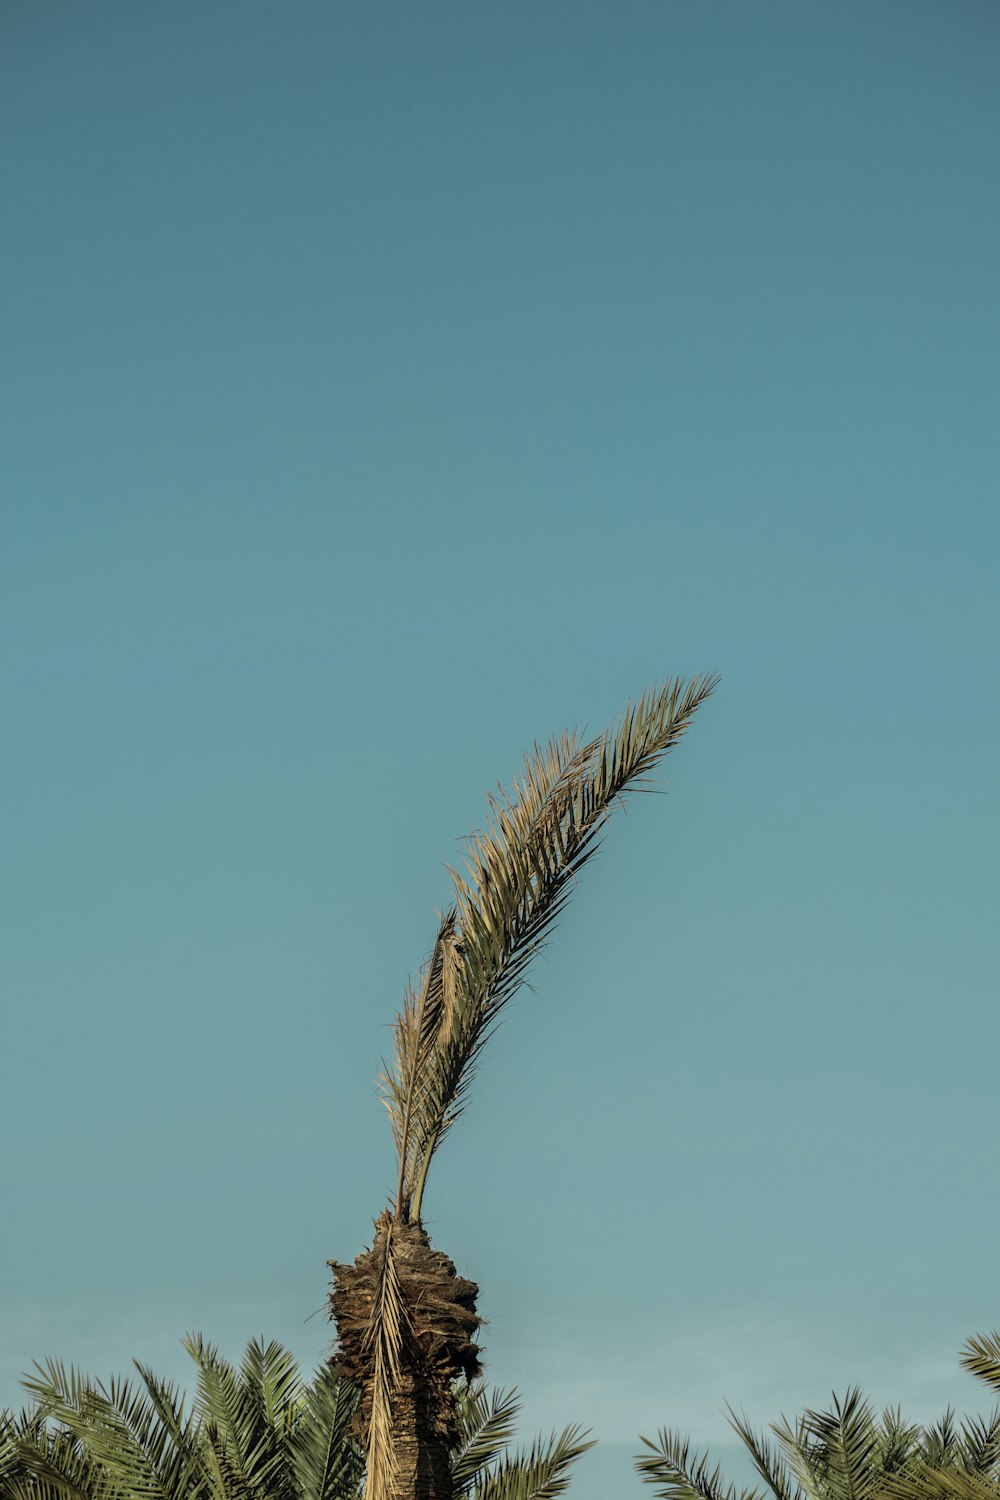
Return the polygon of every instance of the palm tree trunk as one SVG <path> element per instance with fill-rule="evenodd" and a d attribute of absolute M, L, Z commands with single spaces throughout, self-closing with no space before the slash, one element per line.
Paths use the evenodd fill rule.
<path fill-rule="evenodd" d="M 369 1482 L 374 1500 L 452 1500 L 450 1454 L 459 1439 L 452 1385 L 462 1376 L 473 1380 L 480 1372 L 479 1349 L 472 1339 L 482 1320 L 476 1314 L 477 1285 L 458 1276 L 449 1257 L 434 1249 L 421 1224 L 405 1222 L 386 1211 L 376 1222 L 374 1244 L 349 1264 L 330 1261 L 333 1277 L 329 1309 L 337 1328 L 337 1345 L 332 1361 L 336 1372 L 359 1383 L 361 1390 L 356 1429 L 369 1455 Z"/>
<path fill-rule="evenodd" d="M 424 1381 L 413 1371 L 403 1371 L 394 1395 L 392 1408 L 395 1461 L 390 1484 L 389 1500 L 453 1500 L 450 1455 L 452 1444 L 447 1431 L 442 1431 L 441 1411 Z"/>

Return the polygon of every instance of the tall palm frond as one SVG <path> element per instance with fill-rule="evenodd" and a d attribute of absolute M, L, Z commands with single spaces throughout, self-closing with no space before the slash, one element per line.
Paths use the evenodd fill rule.
<path fill-rule="evenodd" d="M 487 828 L 468 837 L 464 874 L 451 870 L 455 902 L 442 919 L 422 987 L 410 990 L 394 1026 L 394 1061 L 382 1073 L 383 1097 L 389 1112 L 399 1161 L 396 1216 L 419 1221 L 429 1164 L 448 1129 L 463 1110 L 479 1056 L 503 1008 L 521 982 L 530 959 L 544 943 L 571 890 L 571 881 L 597 849 L 601 829 L 617 800 L 639 785 L 689 728 L 695 711 L 715 689 L 716 677 L 700 677 L 686 684 L 678 678 L 644 694 L 603 735 L 582 744 L 568 732 L 531 751 L 510 794 L 501 789 L 489 798 L 490 814 Z"/>

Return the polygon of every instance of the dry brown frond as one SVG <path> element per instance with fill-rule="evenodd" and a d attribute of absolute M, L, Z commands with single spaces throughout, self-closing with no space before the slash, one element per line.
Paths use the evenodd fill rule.
<path fill-rule="evenodd" d="M 407 1319 L 407 1312 L 402 1300 L 396 1267 L 392 1220 L 386 1212 L 380 1221 L 383 1232 L 381 1237 L 378 1273 L 369 1324 L 364 1341 L 371 1368 L 369 1425 L 366 1446 L 367 1453 L 366 1492 L 370 1500 L 388 1500 L 392 1492 L 396 1463 L 393 1436 L 393 1396 L 399 1384 L 404 1325 Z"/>
<path fill-rule="evenodd" d="M 459 965 L 454 908 L 443 916 L 418 996 L 409 986 L 402 1011 L 393 1024 L 394 1059 L 391 1068 L 384 1065 L 379 1077 L 382 1096 L 390 1118 L 399 1165 L 395 1209 L 396 1218 L 407 1219 L 413 1148 L 419 1136 L 418 1124 L 430 1074 L 430 1064 L 435 1048 L 449 1044 L 454 1023 Z"/>

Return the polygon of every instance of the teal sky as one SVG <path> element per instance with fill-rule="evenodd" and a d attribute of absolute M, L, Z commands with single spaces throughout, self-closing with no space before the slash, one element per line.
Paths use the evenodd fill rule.
<path fill-rule="evenodd" d="M 859 1382 L 919 1417 L 988 1406 L 955 1357 L 968 1334 L 1000 1325 L 997 1169 L 997 610 L 1000 353 L 1000 9 L 985 0 L 686 0 L 485 4 L 7 2 L 1 24 L 5 323 L 3 582 L 4 819 L 0 1403 L 18 1401 L 18 1373 L 49 1353 L 105 1374 L 135 1354 L 182 1374 L 181 1334 L 197 1327 L 234 1355 L 255 1332 L 284 1339 L 311 1365 L 328 1347 L 325 1260 L 359 1252 L 392 1184 L 391 1140 L 372 1083 L 405 979 L 426 953 L 461 839 L 535 737 L 604 720 L 665 674 L 719 670 L 723 684 L 663 773 L 669 796 L 638 799 L 613 824 L 549 950 L 488 1051 L 469 1111 L 441 1153 L 426 1201 L 433 1238 L 480 1285 L 490 1378 L 524 1391 L 524 1431 L 579 1420 L 604 1440 L 579 1468 L 577 1500 L 641 1490 L 629 1471 L 638 1433 L 674 1424 L 727 1460 L 726 1399 L 761 1424 Z"/>

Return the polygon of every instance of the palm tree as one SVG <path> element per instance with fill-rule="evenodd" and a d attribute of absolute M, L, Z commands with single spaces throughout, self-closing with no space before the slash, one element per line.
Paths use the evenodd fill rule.
<path fill-rule="evenodd" d="M 464 874 L 450 870 L 454 890 L 420 979 L 409 987 L 393 1028 L 393 1054 L 380 1079 L 397 1155 L 395 1198 L 375 1222 L 373 1245 L 349 1264 L 332 1262 L 331 1315 L 337 1326 L 336 1369 L 358 1382 L 362 1393 L 356 1426 L 366 1449 L 368 1500 L 454 1500 L 450 1454 L 460 1437 L 453 1391 L 458 1380 L 474 1380 L 480 1373 L 476 1284 L 458 1276 L 450 1259 L 432 1247 L 421 1218 L 429 1167 L 448 1130 L 464 1109 L 482 1049 L 569 896 L 573 879 L 596 850 L 602 825 L 625 792 L 638 786 L 681 737 L 717 682 L 712 676 L 683 683 L 679 678 L 641 696 L 604 734 L 582 743 L 569 732 L 530 752 L 512 792 L 491 796 L 488 828 L 469 837 Z"/>
<path fill-rule="evenodd" d="M 729 1409 L 729 1420 L 749 1453 L 765 1489 L 740 1489 L 723 1481 L 719 1470 L 677 1433 L 663 1428 L 656 1442 L 641 1438 L 649 1452 L 636 1458 L 636 1469 L 662 1500 L 810 1500 L 1000 1500 L 1000 1407 L 988 1419 L 970 1418 L 958 1425 L 949 1409 L 936 1424 L 924 1427 L 904 1421 L 899 1409 L 887 1408 L 879 1418 L 856 1387 L 841 1400 L 834 1396 L 831 1411 L 806 1411 L 793 1425 L 783 1418 L 771 1427 L 777 1447 Z M 960 1356 L 965 1367 L 1000 1391 L 1000 1334 L 971 1338 Z"/>
<path fill-rule="evenodd" d="M 38 1376 L 25 1384 L 36 1400 L 28 1413 L 0 1413 L 0 1500 L 362 1500 L 364 1450 L 349 1428 L 359 1393 L 326 1364 L 306 1383 L 292 1355 L 279 1344 L 251 1341 L 237 1369 L 198 1335 L 184 1341 L 198 1368 L 198 1389 L 190 1410 L 176 1388 L 136 1361 L 139 1381 L 94 1382 L 54 1361 L 38 1367 Z M 481 1382 L 465 1383 L 455 1391 L 458 1440 L 452 1455 L 452 1484 L 459 1500 L 554 1500 L 566 1487 L 571 1464 L 591 1445 L 574 1426 L 523 1452 L 510 1450 L 519 1403 L 516 1392 L 488 1392 Z"/>
<path fill-rule="evenodd" d="M 357 1500 L 364 1457 L 348 1426 L 357 1404 L 357 1390 L 326 1365 L 306 1384 L 292 1355 L 278 1343 L 250 1342 L 237 1369 L 198 1335 L 183 1341 L 198 1370 L 197 1392 L 190 1407 L 176 1387 L 136 1360 L 139 1382 L 115 1378 L 106 1383 L 93 1381 L 53 1360 L 37 1367 L 38 1375 L 24 1383 L 36 1402 L 31 1412 L 5 1421 L 8 1473 L 0 1482 L 2 1500 L 214 1500 Z"/>

